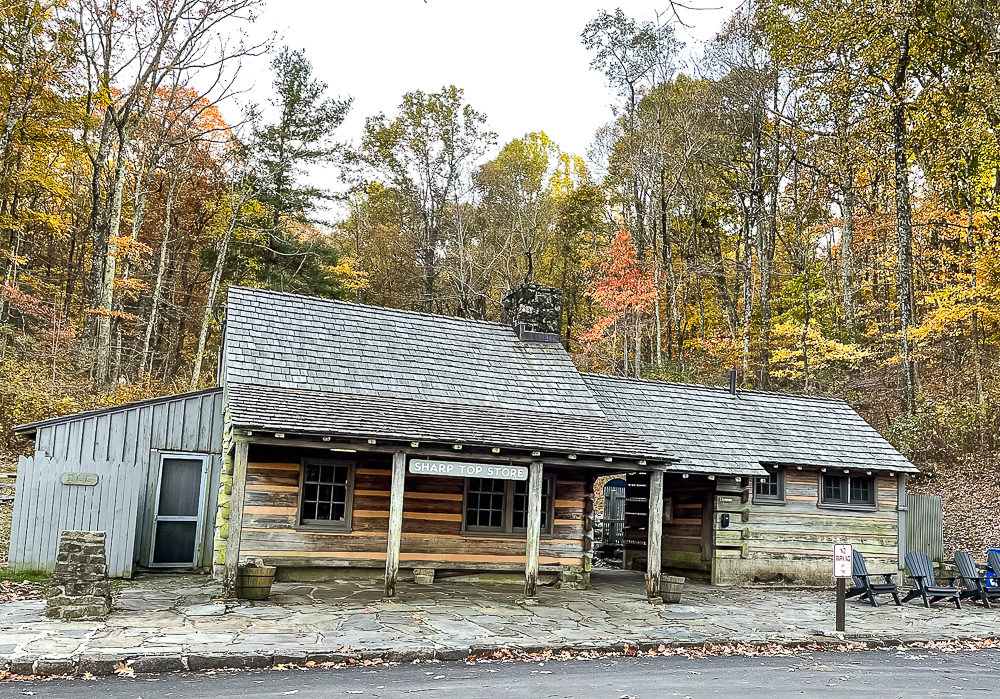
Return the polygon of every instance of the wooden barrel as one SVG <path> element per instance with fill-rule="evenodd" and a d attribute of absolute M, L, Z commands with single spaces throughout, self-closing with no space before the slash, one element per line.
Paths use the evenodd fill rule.
<path fill-rule="evenodd" d="M 236 590 L 236 597 L 241 599 L 258 600 L 266 600 L 270 594 L 270 590 L 275 578 L 276 567 L 270 566 L 254 567 L 250 566 L 238 567 Z"/>
<path fill-rule="evenodd" d="M 662 598 L 665 603 L 680 603 L 682 591 L 685 577 L 670 576 L 664 576 L 661 580 L 661 594 Z"/>

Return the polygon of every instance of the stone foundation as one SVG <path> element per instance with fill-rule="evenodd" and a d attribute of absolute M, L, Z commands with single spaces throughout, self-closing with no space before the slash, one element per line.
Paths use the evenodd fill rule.
<path fill-rule="evenodd" d="M 559 571 L 558 576 L 558 587 L 561 589 L 589 589 L 590 585 L 590 573 L 586 570 L 584 566 L 562 566 Z"/>
<path fill-rule="evenodd" d="M 107 576 L 106 549 L 106 533 L 102 531 L 69 531 L 61 532 L 56 566 L 53 576 L 54 594 L 47 600 L 46 617 L 65 621 L 78 620 L 103 620 L 107 618 L 111 604 L 110 583 Z"/>

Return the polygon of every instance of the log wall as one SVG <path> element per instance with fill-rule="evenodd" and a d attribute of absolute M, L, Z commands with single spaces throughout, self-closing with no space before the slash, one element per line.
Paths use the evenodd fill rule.
<path fill-rule="evenodd" d="M 834 543 L 850 543 L 865 555 L 870 570 L 874 572 L 896 572 L 898 568 L 897 478 L 888 474 L 876 474 L 877 507 L 873 510 L 826 508 L 819 503 L 821 472 L 815 469 L 799 469 L 792 467 L 785 471 L 785 504 L 741 503 L 737 496 L 734 503 L 717 503 L 713 581 L 718 584 L 742 584 L 762 582 L 815 585 L 832 585 L 832 552 Z M 723 511 L 729 512 L 731 524 L 727 530 L 719 530 L 719 519 Z"/>
<path fill-rule="evenodd" d="M 331 458 L 329 453 L 251 445 L 247 474 L 241 541 L 241 558 L 258 555 L 268 564 L 286 567 L 319 566 L 381 567 L 385 565 L 392 456 L 384 454 L 335 454 L 336 458 L 356 461 L 351 532 L 327 532 L 296 527 L 300 464 L 301 457 Z M 523 534 L 509 537 L 461 534 L 464 478 L 428 476 L 407 473 L 405 481 L 400 568 L 429 567 L 446 569 L 524 570 L 525 543 Z M 545 468 L 545 474 L 556 473 L 553 535 L 541 539 L 539 563 L 543 570 L 582 563 L 586 485 L 585 477 L 565 470 Z"/>

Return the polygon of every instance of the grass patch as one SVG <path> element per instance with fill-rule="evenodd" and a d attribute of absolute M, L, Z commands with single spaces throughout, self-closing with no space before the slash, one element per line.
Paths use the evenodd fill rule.
<path fill-rule="evenodd" d="M 52 574 L 37 570 L 29 570 L 17 572 L 8 567 L 0 567 L 0 580 L 12 582 L 38 582 L 50 579 Z"/>

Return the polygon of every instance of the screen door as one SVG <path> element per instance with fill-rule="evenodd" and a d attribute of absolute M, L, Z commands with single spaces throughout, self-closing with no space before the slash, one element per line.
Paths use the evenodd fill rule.
<path fill-rule="evenodd" d="M 156 501 L 154 535 L 150 565 L 158 567 L 192 567 L 197 565 L 200 548 L 204 485 L 208 462 L 205 456 L 184 456 L 163 454 L 161 459 Z"/>

